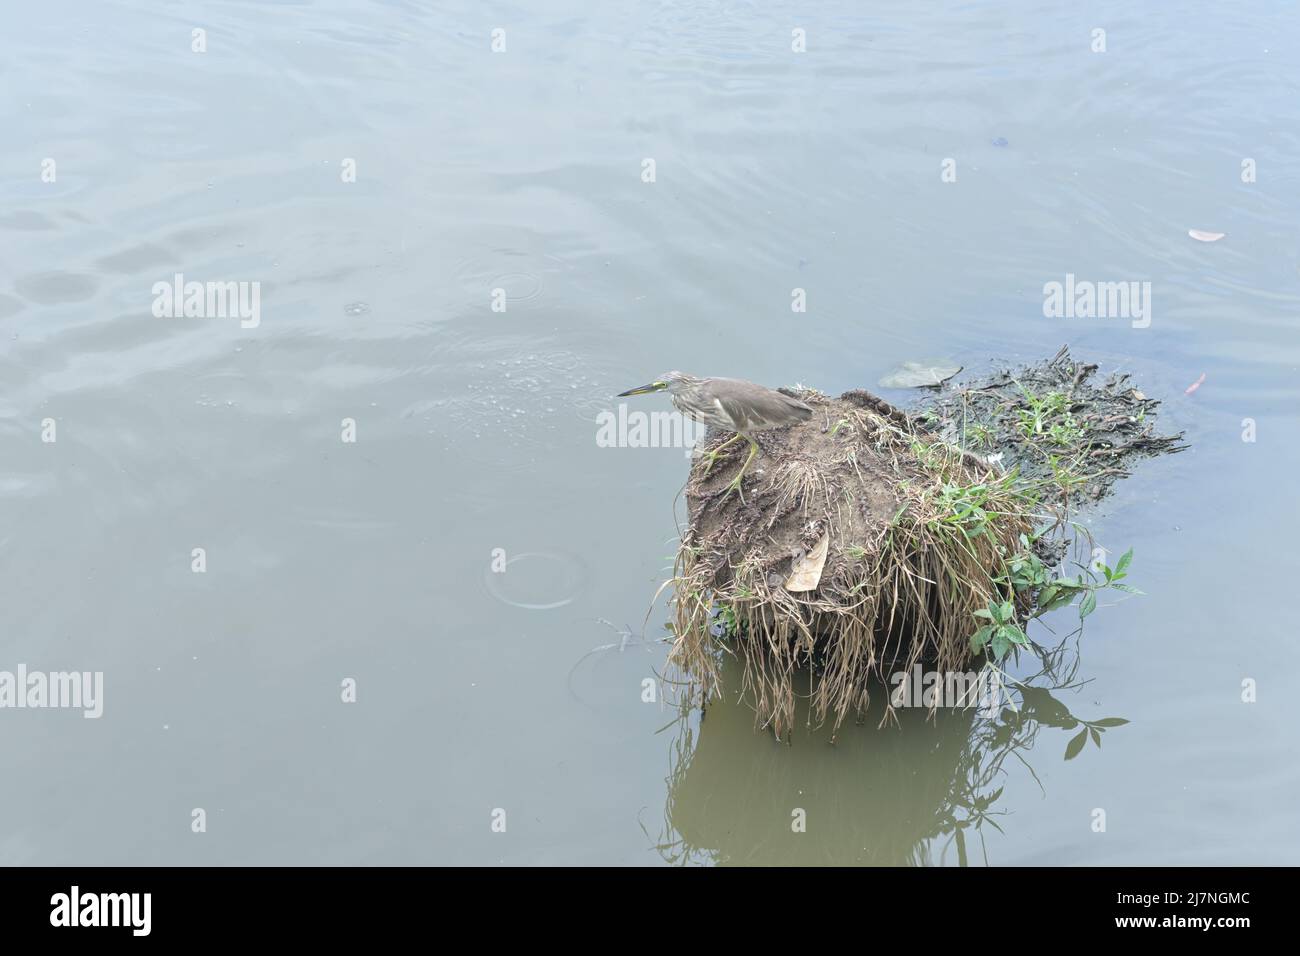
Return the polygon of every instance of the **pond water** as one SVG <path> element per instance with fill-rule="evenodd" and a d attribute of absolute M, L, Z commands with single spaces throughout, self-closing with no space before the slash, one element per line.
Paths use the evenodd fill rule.
<path fill-rule="evenodd" d="M 1300 393 L 1300 29 L 1290 4 L 933 4 L 643 3 L 181 2 L 55 0 L 13 9 L 0 36 L 0 503 L 0 671 L 102 673 L 101 717 L 70 708 L 0 708 L 0 864 L 786 863 L 1097 864 L 1293 863 L 1300 857 L 1297 644 L 1291 602 Z M 1066 342 L 1077 358 L 1129 372 L 1191 449 L 1144 465 L 1085 521 L 1107 549 L 1136 551 L 1130 578 L 1146 595 L 1106 604 L 1086 622 L 1075 688 L 1037 696 L 1021 737 L 985 741 L 965 715 L 822 731 L 777 744 L 734 702 L 714 705 L 703 724 L 642 693 L 665 661 L 663 582 L 678 534 L 673 501 L 687 474 L 685 450 L 598 440 L 616 393 L 671 369 L 840 391 L 874 384 L 903 361 L 948 358 L 971 369 L 1048 357 Z M 1147 318 L 1045 316 L 1044 285 L 1069 281 L 1151 283 Z M 1067 762 L 1064 715 L 1129 720 Z M 999 827 L 956 832 L 982 800 Z M 628 399 L 631 412 L 667 411 L 663 396 Z M 1000 773 L 973 780 L 1001 752 Z"/>

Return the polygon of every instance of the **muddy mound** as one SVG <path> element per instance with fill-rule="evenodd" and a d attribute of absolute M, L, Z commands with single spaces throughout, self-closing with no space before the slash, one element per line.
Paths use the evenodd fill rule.
<path fill-rule="evenodd" d="M 865 715 L 873 688 L 920 662 L 942 673 L 993 664 L 1032 645 L 1023 628 L 1036 615 L 1077 603 L 1081 619 L 1095 609 L 1100 587 L 1132 591 L 1123 581 L 1131 552 L 1113 568 L 1079 565 L 1078 575 L 1055 570 L 1067 551 L 1068 509 L 1101 496 L 1137 458 L 1181 450 L 1180 437 L 1156 434 L 1154 402 L 1118 374 L 1098 382 L 1096 365 L 1076 363 L 1065 348 L 1049 361 L 943 388 L 909 413 L 862 389 L 831 397 L 811 389 L 784 390 L 815 410 L 809 421 L 754 436 L 763 450 L 737 492 L 729 488 L 748 451 L 737 441 L 713 456 L 730 434 L 711 435 L 693 464 L 685 489 L 689 519 L 672 577 L 674 638 L 666 676 L 701 706 L 720 691 L 719 664 L 725 654 L 744 662 L 740 693 L 753 705 L 758 724 L 784 736 L 795 715 L 795 672 L 811 675 L 810 710 L 817 721 Z"/>
<path fill-rule="evenodd" d="M 735 652 L 746 663 L 742 691 L 753 696 L 760 723 L 783 735 L 794 713 L 792 678 L 798 667 L 812 671 L 812 707 L 819 720 L 867 710 L 872 679 L 923 660 L 944 669 L 959 669 L 971 654 L 970 621 L 992 600 L 1006 599 L 987 571 L 1000 565 L 1033 525 L 1013 482 L 982 461 L 915 427 L 907 415 L 872 394 L 857 390 L 836 398 L 802 389 L 791 393 L 815 409 L 810 421 L 756 436 L 764 451 L 738 494 L 727 489 L 744 456 L 734 444 L 712 464 L 707 456 L 726 436 L 713 436 L 694 463 L 686 491 L 690 525 L 679 551 L 675 579 L 676 639 L 669 663 L 683 682 L 707 697 L 717 690 L 717 653 Z"/>

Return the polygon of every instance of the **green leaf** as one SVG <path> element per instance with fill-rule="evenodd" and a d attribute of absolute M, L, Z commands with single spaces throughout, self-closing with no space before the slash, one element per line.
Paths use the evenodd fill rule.
<path fill-rule="evenodd" d="M 1069 592 L 1063 592 L 1055 595 L 1052 600 L 1041 607 L 1044 612 L 1054 610 L 1068 605 L 1073 599 L 1073 593 Z"/>
<path fill-rule="evenodd" d="M 1112 717 L 1105 718 L 1092 722 L 1094 726 L 1105 728 L 1122 726 L 1127 724 L 1131 721 L 1123 718 Z"/>
<path fill-rule="evenodd" d="M 1097 600 L 1095 591 L 1090 591 L 1082 600 L 1079 607 L 1081 620 L 1093 612 L 1096 608 Z"/>
<path fill-rule="evenodd" d="M 1028 645 L 1028 639 L 1022 629 L 1015 625 L 1008 625 L 1003 628 L 1003 631 L 1011 642 L 1015 644 L 1024 645 Z"/>
<path fill-rule="evenodd" d="M 993 630 L 993 625 L 985 625 L 977 630 L 971 637 L 971 645 L 973 653 L 979 653 L 988 642 Z"/>
<path fill-rule="evenodd" d="M 992 646 L 995 659 L 1000 662 L 1005 658 L 1011 646 L 1002 629 L 999 629 L 993 636 Z"/>
<path fill-rule="evenodd" d="M 1101 747 L 1101 736 L 1099 731 L 1095 727 L 1090 729 L 1091 738 L 1096 746 L 1099 748 Z"/>
<path fill-rule="evenodd" d="M 1133 548 L 1130 548 L 1119 560 L 1115 570 L 1117 574 L 1122 574 L 1127 570 L 1132 561 L 1133 555 Z"/>
<path fill-rule="evenodd" d="M 1068 744 L 1065 753 L 1065 761 L 1073 760 L 1080 753 L 1084 746 L 1088 737 L 1088 728 L 1084 727 Z"/>
<path fill-rule="evenodd" d="M 1140 595 L 1144 595 L 1144 592 L 1134 587 L 1116 582 L 1111 584 L 1112 587 L 1125 593 Z"/>
<path fill-rule="evenodd" d="M 993 613 L 986 609 L 981 608 L 976 610 L 973 612 L 974 616 L 991 620 L 995 620 Z"/>

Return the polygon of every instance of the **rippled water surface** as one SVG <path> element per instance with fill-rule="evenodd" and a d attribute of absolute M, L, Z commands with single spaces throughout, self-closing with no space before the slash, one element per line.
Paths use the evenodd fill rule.
<path fill-rule="evenodd" d="M 1293 615 L 1300 346 L 1300 30 L 1290 3 L 1078 4 L 641 3 L 181 2 L 58 0 L 10 9 L 0 39 L 0 602 L 0 669 L 103 671 L 105 712 L 0 709 L 0 863 L 1294 863 L 1300 855 L 1297 648 Z M 618 392 L 671 368 L 840 390 L 874 383 L 902 360 L 941 355 L 972 367 L 1049 355 L 1067 341 L 1079 357 L 1131 373 L 1192 450 L 1146 465 L 1086 521 L 1105 544 L 1136 549 L 1132 580 L 1147 593 L 1090 617 L 1076 687 L 1036 700 L 1026 740 L 981 741 L 962 717 L 800 735 L 790 747 L 753 732 L 748 711 L 723 704 L 683 726 L 641 690 L 664 662 L 662 603 L 645 619 L 677 537 L 672 503 L 688 465 L 680 448 L 600 448 L 596 421 Z M 1042 286 L 1065 278 L 1152 282 L 1152 321 L 1044 318 Z M 154 316 L 155 284 L 186 280 L 260 283 L 260 320 Z M 1063 713 L 1130 720 L 1067 763 Z M 996 789 L 997 825 L 957 839 L 955 826 Z M 978 780 L 980 756 L 1007 751 L 993 784 Z M 1217 244 L 1190 240 L 1189 228 L 1227 233 Z M 807 833 L 791 835 L 792 807 L 807 811 Z"/>

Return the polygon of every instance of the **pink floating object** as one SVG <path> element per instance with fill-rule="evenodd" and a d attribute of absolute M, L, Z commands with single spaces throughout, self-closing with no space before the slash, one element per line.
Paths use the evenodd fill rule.
<path fill-rule="evenodd" d="M 1185 395 L 1191 395 L 1197 390 L 1206 379 L 1206 374 L 1202 373 L 1196 381 L 1185 390 Z"/>
<path fill-rule="evenodd" d="M 1217 241 L 1225 237 L 1226 233 L 1205 231 L 1193 229 L 1188 231 L 1189 236 L 1200 241 L 1207 242 Z"/>

